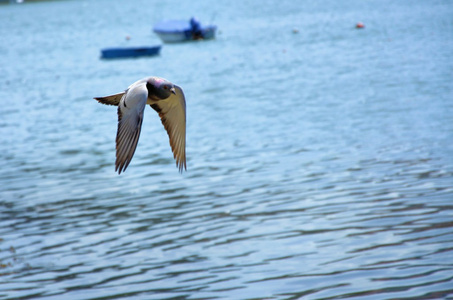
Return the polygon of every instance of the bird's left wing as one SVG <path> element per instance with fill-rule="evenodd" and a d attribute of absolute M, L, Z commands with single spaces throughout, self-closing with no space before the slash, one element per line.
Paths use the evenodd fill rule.
<path fill-rule="evenodd" d="M 185 151 L 186 141 L 186 106 L 185 97 L 183 91 L 179 86 L 175 85 L 176 94 L 172 94 L 167 99 L 158 101 L 150 106 L 157 111 L 161 119 L 161 121 L 169 136 L 169 140 L 173 154 L 180 172 L 184 169 L 186 169 L 186 155 Z"/>
<path fill-rule="evenodd" d="M 148 91 L 145 84 L 139 84 L 128 90 L 121 100 L 118 106 L 118 127 L 116 141 L 116 158 L 115 169 L 119 174 L 127 168 L 135 152 L 140 135 L 143 118 L 144 108 L 145 108 L 148 95 Z"/>

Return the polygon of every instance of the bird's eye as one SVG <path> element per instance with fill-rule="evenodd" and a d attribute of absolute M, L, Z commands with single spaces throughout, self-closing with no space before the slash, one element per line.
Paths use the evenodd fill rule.
<path fill-rule="evenodd" d="M 168 86 L 166 85 L 163 87 L 166 91 L 168 88 Z"/>

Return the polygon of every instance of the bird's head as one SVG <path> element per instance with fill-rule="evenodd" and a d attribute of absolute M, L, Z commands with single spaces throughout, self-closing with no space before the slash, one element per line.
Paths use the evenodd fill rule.
<path fill-rule="evenodd" d="M 166 99 L 172 95 L 170 94 L 176 94 L 176 91 L 174 86 L 172 83 L 165 79 L 157 77 L 151 77 L 147 82 L 146 86 L 147 86 L 148 91 L 149 95 L 151 98 Z"/>

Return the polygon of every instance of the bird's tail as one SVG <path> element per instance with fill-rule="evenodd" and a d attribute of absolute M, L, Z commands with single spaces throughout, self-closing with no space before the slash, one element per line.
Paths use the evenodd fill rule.
<path fill-rule="evenodd" d="M 122 92 L 120 93 L 103 97 L 95 97 L 94 99 L 103 104 L 110 105 L 118 106 L 120 102 L 121 99 L 125 93 L 126 92 Z"/>

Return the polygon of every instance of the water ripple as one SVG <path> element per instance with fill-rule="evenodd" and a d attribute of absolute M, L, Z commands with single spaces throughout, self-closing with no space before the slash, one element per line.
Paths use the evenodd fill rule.
<path fill-rule="evenodd" d="M 0 299 L 331 299 L 354 298 L 379 299 L 450 299 L 453 295 L 453 209 L 452 110 L 450 22 L 451 7 L 441 1 L 412 3 L 410 10 L 393 1 L 361 3 L 307 3 L 302 11 L 291 2 L 274 4 L 253 1 L 220 3 L 182 1 L 163 3 L 155 10 L 137 10 L 146 3 L 130 5 L 111 0 L 107 11 L 104 2 L 54 1 L 2 6 L 0 33 L 8 47 L 0 47 L 0 63 L 5 76 L 0 82 L 1 111 L 0 130 L 0 183 Z M 120 176 L 114 172 L 116 121 L 115 108 L 98 105 L 91 97 L 111 92 L 149 74 L 150 70 L 184 86 L 188 104 L 187 137 L 188 172 L 179 175 L 158 116 L 147 107 L 140 142 L 129 170 Z M 203 20 L 221 10 L 214 20 L 222 31 L 215 41 L 164 46 L 162 55 L 158 58 L 109 62 L 98 60 L 99 49 L 108 45 L 159 41 L 150 32 L 151 23 L 173 13 L 176 4 L 180 11 L 204 11 Z M 353 24 L 366 15 L 366 30 L 356 30 Z M 117 16 L 134 15 L 134 19 Z"/>

